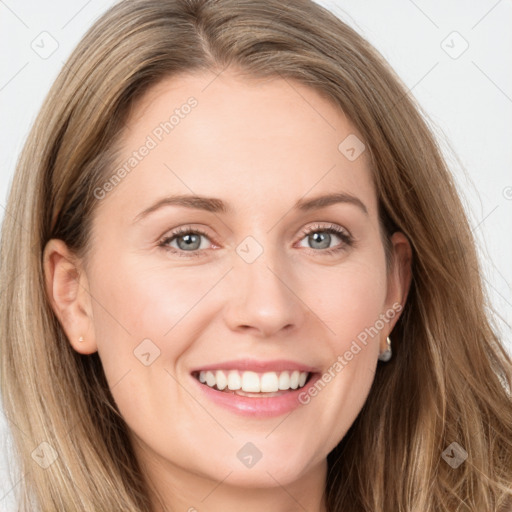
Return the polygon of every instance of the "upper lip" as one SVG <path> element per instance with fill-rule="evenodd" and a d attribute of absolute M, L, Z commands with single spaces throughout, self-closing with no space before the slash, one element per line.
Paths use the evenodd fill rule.
<path fill-rule="evenodd" d="M 267 360 L 267 361 L 251 359 L 243 359 L 238 360 L 231 360 L 213 364 L 206 365 L 193 369 L 191 373 L 195 372 L 213 370 L 235 370 L 261 372 L 272 371 L 299 370 L 297 371 L 313 373 L 318 372 L 318 369 L 295 361 L 281 359 L 279 360 Z"/>

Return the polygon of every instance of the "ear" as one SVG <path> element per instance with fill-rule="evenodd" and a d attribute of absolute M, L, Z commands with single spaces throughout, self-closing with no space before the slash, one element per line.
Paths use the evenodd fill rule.
<path fill-rule="evenodd" d="M 89 289 L 85 272 L 81 267 L 80 262 L 61 239 L 52 239 L 46 244 L 43 254 L 43 261 L 46 291 L 50 304 L 67 336 L 70 343 L 77 352 L 84 354 L 90 354 L 97 351 Z M 83 341 L 78 340 L 83 336 Z"/>
<path fill-rule="evenodd" d="M 386 346 L 386 338 L 393 329 L 404 307 L 410 287 L 412 276 L 412 250 L 409 242 L 406 236 L 401 232 L 397 231 L 391 237 L 391 263 L 388 275 L 388 281 L 386 303 L 385 305 L 386 311 L 392 310 L 396 313 L 387 325 L 386 329 L 382 331 L 383 337 L 381 341 L 381 350 L 385 350 Z"/>

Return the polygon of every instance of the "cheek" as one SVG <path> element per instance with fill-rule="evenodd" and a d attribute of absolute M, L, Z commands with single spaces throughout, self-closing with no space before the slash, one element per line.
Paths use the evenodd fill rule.
<path fill-rule="evenodd" d="M 217 279 L 213 272 L 205 273 L 192 267 L 188 269 L 180 268 L 171 269 L 165 262 L 154 267 L 148 268 L 132 259 L 127 259 L 125 263 L 120 261 L 108 270 L 105 267 L 95 287 L 94 322 L 100 328 L 98 343 L 104 345 L 103 349 L 116 345 L 129 345 L 133 348 L 145 338 L 153 339 L 163 349 L 180 353 L 180 339 L 176 334 L 180 329 L 183 320 L 194 314 L 194 308 L 207 293 Z"/>
<path fill-rule="evenodd" d="M 306 407 L 315 407 L 315 418 L 318 423 L 326 426 L 324 433 L 327 446 L 334 447 L 344 435 L 359 413 L 367 397 L 374 379 L 379 349 L 379 327 L 382 328 L 380 318 L 387 293 L 385 267 L 375 262 L 371 263 L 360 260 L 335 269 L 329 269 L 329 276 L 319 280 L 307 299 L 309 304 L 314 304 L 314 311 L 327 327 L 329 335 L 325 337 L 325 353 L 329 355 L 321 378 L 311 393 L 302 396 Z"/>
<path fill-rule="evenodd" d="M 304 276 L 305 282 L 312 282 L 314 286 L 302 286 L 307 292 L 307 302 L 318 316 L 329 328 L 332 346 L 339 352 L 353 339 L 370 327 L 379 319 L 387 295 L 385 268 L 377 262 L 368 262 L 361 260 L 320 271 L 316 269 L 314 274 Z"/>
<path fill-rule="evenodd" d="M 131 255 L 125 258 L 116 258 L 115 264 L 104 265 L 93 283 L 94 297 L 93 305 L 94 323 L 99 356 L 113 395 L 122 413 L 136 425 L 143 417 L 150 418 L 155 410 L 160 410 L 164 394 L 169 404 L 177 398 L 171 394 L 179 391 L 167 372 L 176 375 L 181 359 L 196 339 L 196 333 L 212 322 L 213 308 L 208 305 L 208 293 L 225 271 L 220 268 L 206 272 L 197 267 L 171 267 L 167 260 L 149 266 Z M 161 395 L 156 394 L 154 389 L 165 390 Z"/>
<path fill-rule="evenodd" d="M 158 410 L 162 425 L 172 425 L 172 411 L 169 404 L 175 404 L 181 400 L 180 389 L 173 380 L 180 357 L 185 353 L 194 339 L 193 330 L 209 320 L 208 312 L 201 309 L 201 299 L 219 278 L 212 274 L 204 275 L 192 269 L 185 271 L 179 268 L 170 269 L 167 261 L 150 267 L 139 264 L 131 257 L 125 260 L 119 259 L 109 267 L 104 266 L 91 287 L 94 291 L 93 312 L 98 351 L 110 389 L 122 415 L 133 430 L 141 436 L 150 432 Z"/>

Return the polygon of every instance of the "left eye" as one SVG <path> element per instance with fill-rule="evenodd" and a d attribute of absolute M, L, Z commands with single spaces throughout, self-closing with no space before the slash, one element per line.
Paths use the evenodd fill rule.
<path fill-rule="evenodd" d="M 335 249 L 331 245 L 333 238 L 337 238 L 343 243 L 341 244 L 351 245 L 352 240 L 349 234 L 345 231 L 335 226 L 323 227 L 316 226 L 305 231 L 303 240 L 310 244 L 309 248 L 324 250 L 327 249 Z M 305 247 L 302 244 L 300 246 Z"/>

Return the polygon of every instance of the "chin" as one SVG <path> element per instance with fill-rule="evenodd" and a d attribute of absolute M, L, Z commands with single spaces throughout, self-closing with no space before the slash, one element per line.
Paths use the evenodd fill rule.
<path fill-rule="evenodd" d="M 304 453 L 291 453 L 287 450 L 263 449 L 258 452 L 254 445 L 244 444 L 234 458 L 229 457 L 220 465 L 216 465 L 216 473 L 213 479 L 220 480 L 229 474 L 226 480 L 230 485 L 248 488 L 265 488 L 283 486 L 293 483 L 309 472 L 314 470 L 319 463 L 304 459 Z M 300 459 L 295 459 L 296 455 L 300 455 Z"/>

